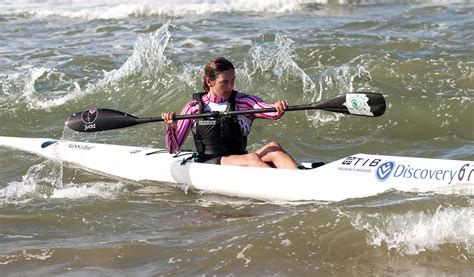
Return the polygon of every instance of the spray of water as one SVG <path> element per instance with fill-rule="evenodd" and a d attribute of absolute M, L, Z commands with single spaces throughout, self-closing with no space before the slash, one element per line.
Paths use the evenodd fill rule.
<path fill-rule="evenodd" d="M 474 221 L 473 209 L 470 207 L 445 207 L 439 206 L 434 212 L 424 211 L 415 212 L 415 211 L 399 214 L 386 214 L 382 215 L 377 213 L 368 215 L 360 213 L 349 215 L 352 225 L 357 229 L 367 231 L 367 241 L 370 245 L 377 246 L 386 245 L 389 251 L 394 251 L 403 255 L 415 255 L 427 251 L 438 252 L 442 245 L 450 244 L 455 245 L 462 251 L 472 254 L 474 251 L 474 235 L 473 231 Z"/>

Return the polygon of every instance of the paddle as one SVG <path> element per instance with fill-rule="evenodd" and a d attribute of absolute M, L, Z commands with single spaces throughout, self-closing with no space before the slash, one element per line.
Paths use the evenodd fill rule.
<path fill-rule="evenodd" d="M 288 106 L 286 111 L 307 110 L 314 109 L 347 114 L 372 117 L 376 117 L 381 115 L 385 112 L 386 106 L 385 99 L 381 94 L 364 92 L 354 92 L 340 95 L 310 104 Z M 73 113 L 66 118 L 66 125 L 73 130 L 80 132 L 96 132 L 128 127 L 144 123 L 164 121 L 161 117 L 157 117 L 139 118 L 123 112 L 109 109 L 91 109 L 84 111 Z M 257 109 L 237 111 L 202 113 L 203 114 L 180 115 L 175 116 L 176 120 L 237 115 L 273 112 L 275 112 L 277 108 L 266 108 L 264 109 Z"/>

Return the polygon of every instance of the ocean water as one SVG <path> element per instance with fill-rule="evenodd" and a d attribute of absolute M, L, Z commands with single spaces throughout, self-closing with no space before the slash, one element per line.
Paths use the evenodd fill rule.
<path fill-rule="evenodd" d="M 64 120 L 70 113 L 94 107 L 112 108 L 142 117 L 157 116 L 164 111 L 177 111 L 201 88 L 203 65 L 212 58 L 225 55 L 237 68 L 236 89 L 259 95 L 268 102 L 287 98 L 292 105 L 310 103 L 351 91 L 368 91 L 384 94 L 388 105 L 385 115 L 377 118 L 357 117 L 317 111 L 289 112 L 278 121 L 255 121 L 249 141 L 250 147 L 255 148 L 271 139 L 276 139 L 298 160 L 327 162 L 356 153 L 380 154 L 474 161 L 474 1 L 330 1 L 292 0 L 266 1 L 194 0 L 136 1 L 114 0 L 84 1 L 23 0 L 0 2 L 0 136 L 39 137 L 164 148 L 164 127 L 160 122 L 99 133 L 76 133 L 64 127 Z M 130 182 L 96 174 L 56 161 L 51 161 L 16 150 L 0 148 L 0 275 L 268 275 L 299 276 L 358 275 L 472 276 L 474 272 L 474 199 L 472 195 L 388 192 L 370 197 L 333 202 L 272 203 L 175 188 L 166 183 Z M 193 149 L 190 137 L 184 148 Z M 332 180 L 314 180 L 329 185 Z"/>

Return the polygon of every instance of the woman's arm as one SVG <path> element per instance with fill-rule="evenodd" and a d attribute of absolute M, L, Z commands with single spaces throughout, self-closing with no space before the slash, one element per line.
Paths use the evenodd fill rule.
<path fill-rule="evenodd" d="M 161 118 L 165 119 L 166 129 L 166 147 L 169 153 L 173 154 L 176 153 L 180 150 L 186 139 L 190 129 L 195 120 L 196 119 L 188 119 L 176 121 L 171 119 L 175 113 L 163 113 Z M 190 100 L 183 108 L 180 115 L 186 115 L 193 114 L 197 113 L 199 109 L 196 100 Z"/>
<path fill-rule="evenodd" d="M 240 110 L 258 109 L 271 108 L 276 108 L 277 112 L 258 113 L 254 114 L 246 115 L 252 120 L 256 118 L 275 119 L 279 119 L 285 112 L 285 110 L 288 105 L 288 100 L 280 100 L 273 104 L 269 104 L 265 102 L 258 96 L 252 95 L 248 95 L 244 93 L 239 92 L 236 97 L 236 103 Z"/>

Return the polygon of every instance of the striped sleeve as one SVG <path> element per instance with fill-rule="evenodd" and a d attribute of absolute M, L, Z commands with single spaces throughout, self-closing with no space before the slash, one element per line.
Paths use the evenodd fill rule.
<path fill-rule="evenodd" d="M 187 137 L 192 125 L 195 121 L 195 119 L 187 119 L 183 120 L 178 120 L 176 129 L 171 128 L 167 127 L 166 132 L 166 147 L 168 152 L 172 154 L 179 152 Z M 190 100 L 183 108 L 180 114 L 181 115 L 197 114 L 199 110 L 199 106 L 195 100 Z"/>
<path fill-rule="evenodd" d="M 266 103 L 258 96 L 253 95 L 249 95 L 239 92 L 236 98 L 236 103 L 240 110 L 259 109 L 268 108 L 272 108 L 276 105 Z M 279 119 L 280 117 L 277 112 L 268 112 L 266 113 L 260 113 L 245 115 L 251 119 L 259 118 L 272 119 Z"/>

